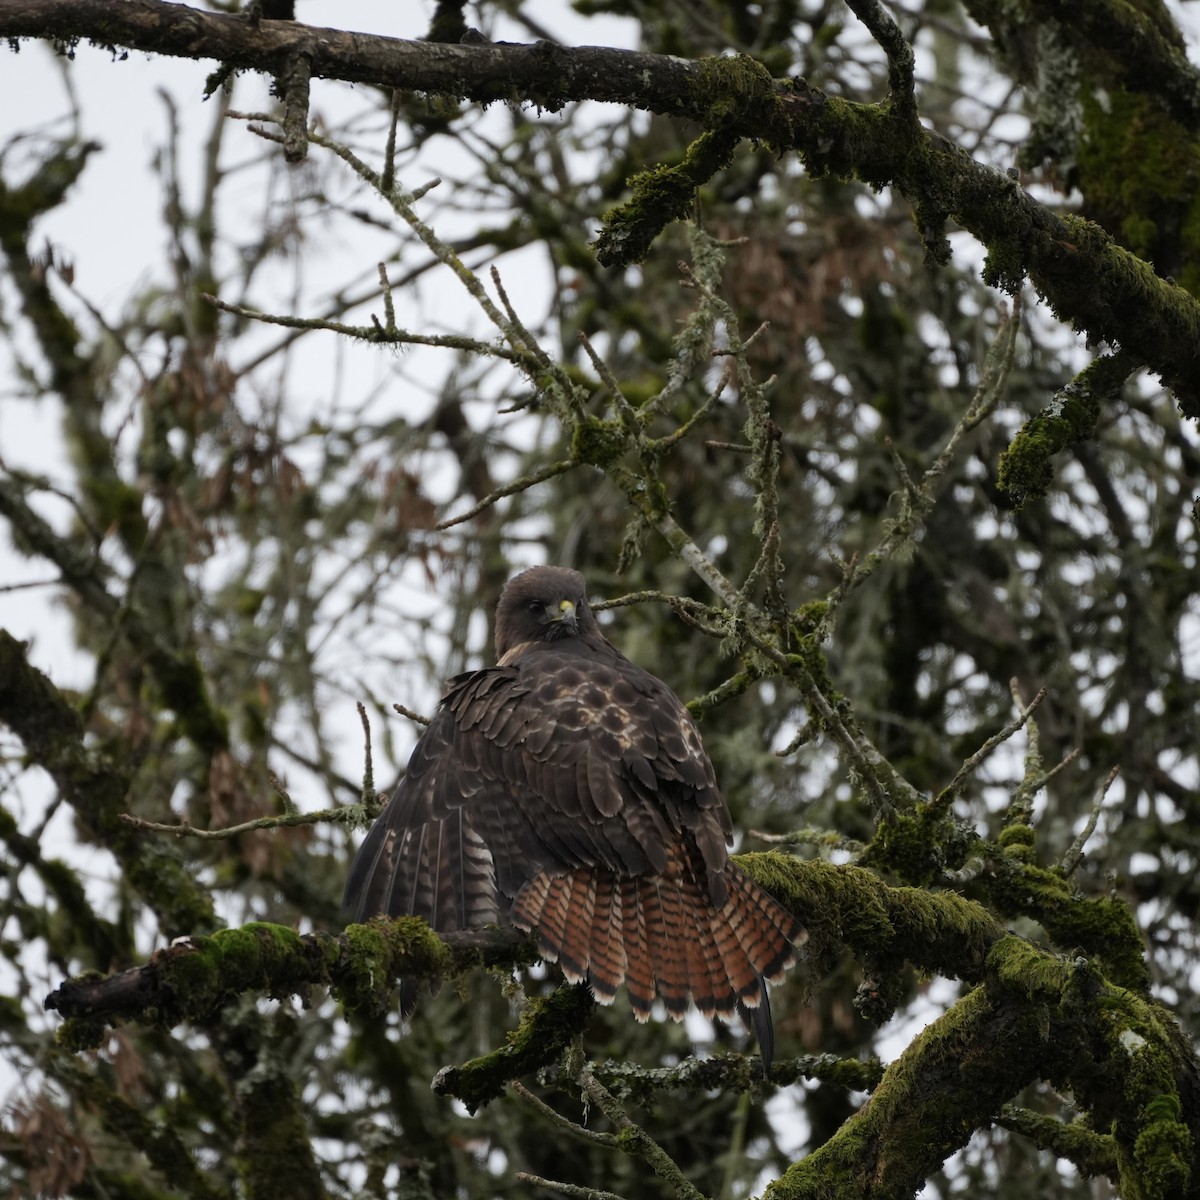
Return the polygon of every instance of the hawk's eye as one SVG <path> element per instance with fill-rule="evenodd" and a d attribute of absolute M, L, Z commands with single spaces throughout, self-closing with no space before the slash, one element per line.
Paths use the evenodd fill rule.
<path fill-rule="evenodd" d="M 530 600 L 527 605 L 528 611 L 536 615 L 542 615 L 547 607 L 546 601 L 540 600 Z"/>

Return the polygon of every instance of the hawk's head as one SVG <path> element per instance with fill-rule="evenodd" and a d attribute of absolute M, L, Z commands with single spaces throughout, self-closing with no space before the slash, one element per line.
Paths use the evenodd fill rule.
<path fill-rule="evenodd" d="M 557 638 L 600 633 L 595 619 L 587 603 L 585 581 L 579 572 L 566 568 L 539 566 L 515 576 L 506 586 L 499 601 L 496 622 L 496 650 L 498 658 L 502 658 L 514 647 L 528 642 L 553 640 Z"/>

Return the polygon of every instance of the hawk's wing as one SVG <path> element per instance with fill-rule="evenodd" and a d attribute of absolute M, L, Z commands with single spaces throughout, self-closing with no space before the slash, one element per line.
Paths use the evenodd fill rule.
<path fill-rule="evenodd" d="M 602 656 L 573 639 L 532 648 L 512 663 L 459 676 L 452 680 L 435 718 L 416 747 L 403 780 L 361 848 L 346 885 L 346 907 L 359 918 L 377 913 L 423 915 L 441 930 L 478 924 L 489 870 L 503 896 L 511 900 L 534 875 L 596 865 L 629 876 L 665 870 L 669 850 L 686 830 L 699 848 L 712 901 L 722 905 L 729 818 L 691 716 L 668 687 L 612 650 Z"/>

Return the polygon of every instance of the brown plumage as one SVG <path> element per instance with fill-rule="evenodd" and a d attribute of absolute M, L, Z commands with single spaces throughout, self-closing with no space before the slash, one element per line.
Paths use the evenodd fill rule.
<path fill-rule="evenodd" d="M 806 936 L 797 919 L 727 860 L 731 821 L 694 723 L 679 699 L 666 685 L 628 660 L 604 638 L 587 603 L 583 577 L 573 570 L 540 566 L 516 576 L 503 591 L 496 619 L 497 665 L 450 679 L 436 716 L 412 753 L 407 772 L 360 849 L 346 884 L 344 907 L 358 921 L 375 914 L 420 915 L 441 932 L 508 920 L 537 934 L 542 953 L 572 981 L 587 980 L 600 1003 L 609 1003 L 624 983 L 637 1020 L 646 1020 L 657 997 L 671 1017 L 681 1020 L 691 1002 L 707 1016 L 751 1018 L 768 1070 L 773 1040 L 765 980 L 777 980 Z M 401 1000 L 410 1009 L 417 991 L 409 985 Z"/>

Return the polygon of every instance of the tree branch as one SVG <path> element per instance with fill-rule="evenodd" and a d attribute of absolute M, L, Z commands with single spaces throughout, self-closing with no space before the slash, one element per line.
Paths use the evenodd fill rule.
<path fill-rule="evenodd" d="M 203 937 L 185 938 L 155 953 L 145 965 L 104 978 L 87 976 L 65 981 L 45 999 L 45 1008 L 85 1023 L 77 1032 L 82 1042 L 102 1025 L 131 1020 L 167 1025 L 213 1019 L 230 999 L 241 993 L 258 991 L 276 998 L 305 992 L 311 986 L 329 986 L 352 1011 L 381 1012 L 390 1005 L 390 990 L 402 976 L 438 979 L 456 976 L 476 966 L 529 964 L 539 959 L 533 939 L 517 929 L 502 928 L 435 935 L 420 918 L 379 918 L 335 936 L 321 932 L 302 935 L 282 926 L 256 922 Z"/>
<path fill-rule="evenodd" d="M 1006 176 L 974 161 L 960 147 L 887 109 L 826 95 L 801 80 L 772 80 L 759 63 L 742 58 L 680 58 L 596 47 L 567 48 L 543 42 L 527 45 L 468 45 L 407 41 L 280 22 L 259 23 L 157 0 L 32 0 L 0 11 L 0 37 L 36 37 L 68 41 L 81 38 L 181 57 L 214 58 L 238 68 L 283 75 L 301 54 L 309 60 L 313 76 L 490 101 L 527 102 L 552 111 L 584 98 L 615 103 L 697 121 L 703 126 L 767 144 L 778 153 L 797 150 L 812 173 L 857 177 L 876 187 L 893 185 L 915 206 L 923 223 L 951 216 L 989 248 L 985 279 L 1013 292 L 1027 273 L 1059 317 L 1099 341 L 1114 343 L 1162 377 L 1189 416 L 1200 417 L 1200 303 L 1182 289 L 1158 278 L 1146 263 L 1116 245 L 1099 227 L 1079 217 L 1059 217 L 1043 207 Z"/>

